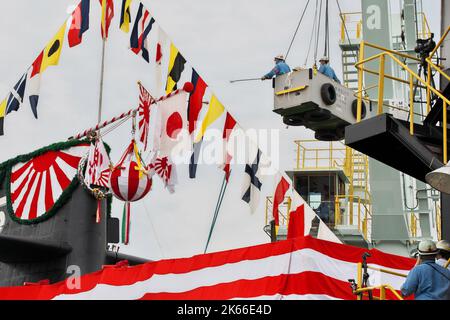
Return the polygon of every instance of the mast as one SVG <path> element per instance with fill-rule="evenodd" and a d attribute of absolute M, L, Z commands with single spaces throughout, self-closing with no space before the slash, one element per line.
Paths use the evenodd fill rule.
<path fill-rule="evenodd" d="M 104 38 L 103 37 L 102 50 L 101 66 L 100 83 L 99 101 L 98 110 L 98 123 L 102 122 L 101 121 L 102 108 L 103 94 L 103 88 L 104 70 L 105 50 L 106 43 L 106 39 Z"/>
<path fill-rule="evenodd" d="M 105 51 L 107 35 L 106 25 L 107 5 L 106 0 L 102 0 L 101 4 L 102 4 L 101 26 L 102 32 L 102 47 L 101 64 L 100 85 L 99 99 L 98 114 L 98 123 L 100 123 L 101 119 L 102 108 L 103 98 L 103 89 L 104 73 Z"/>

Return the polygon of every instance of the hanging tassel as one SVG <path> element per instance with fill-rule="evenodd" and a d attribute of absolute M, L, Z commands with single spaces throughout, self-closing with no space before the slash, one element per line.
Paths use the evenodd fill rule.
<path fill-rule="evenodd" d="M 130 217 L 130 204 L 129 202 L 125 202 L 124 207 L 122 221 L 122 243 L 126 245 L 127 245 L 129 241 L 129 237 Z"/>
<path fill-rule="evenodd" d="M 96 220 L 96 223 L 100 223 L 101 219 L 101 201 L 103 200 L 98 199 L 97 202 Z"/>

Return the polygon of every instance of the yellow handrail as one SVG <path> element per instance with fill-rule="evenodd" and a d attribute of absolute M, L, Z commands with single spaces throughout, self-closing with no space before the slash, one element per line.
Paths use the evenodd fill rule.
<path fill-rule="evenodd" d="M 361 300 L 364 292 L 372 291 L 378 289 L 380 290 L 380 300 L 386 300 L 385 290 L 387 289 L 393 293 L 398 300 L 404 300 L 398 293 L 391 285 L 387 284 L 382 284 L 378 286 L 366 287 L 362 288 L 362 264 L 360 261 L 357 265 L 357 289 L 352 292 L 357 295 L 357 300 Z M 407 277 L 405 275 L 388 270 L 380 268 L 371 267 L 370 265 L 366 267 L 381 272 L 403 277 Z"/>
<path fill-rule="evenodd" d="M 409 74 L 409 81 L 398 78 L 392 80 L 394 80 L 407 83 L 410 87 L 410 91 L 413 85 L 413 79 L 417 79 L 417 84 L 420 82 L 427 91 L 427 110 L 431 109 L 429 105 L 430 101 L 429 92 L 433 92 L 438 97 L 442 99 L 443 103 L 443 117 L 442 121 L 443 137 L 443 161 L 445 165 L 447 162 L 447 111 L 446 107 L 450 104 L 450 100 L 441 93 L 441 92 L 430 85 L 430 79 L 423 80 L 420 76 L 401 61 L 395 56 L 408 56 L 400 53 L 392 53 L 392 50 L 386 49 L 385 51 L 365 59 L 363 55 L 360 55 L 360 60 L 355 65 L 361 78 L 358 79 L 358 97 L 357 122 L 361 121 L 362 90 L 362 73 L 369 70 L 364 70 L 364 64 L 379 58 L 380 62 L 380 67 L 378 72 L 373 71 L 371 72 L 379 76 L 378 83 L 378 114 L 382 113 L 384 86 L 384 78 L 390 78 L 390 75 L 385 75 L 384 70 L 385 56 L 389 57 Z M 413 134 L 414 128 L 413 110 L 414 106 L 413 101 L 414 98 L 410 92 L 410 134 Z M 439 68 L 431 62 L 431 58 L 427 58 L 428 68 L 437 70 L 440 74 L 444 74 Z M 361 45 L 364 49 L 364 45 L 376 47 L 382 50 L 383 48 L 378 46 L 362 42 Z M 439 43 L 442 43 L 444 38 L 450 30 L 450 26 L 446 33 Z M 450 77 L 446 76 L 445 77 L 450 80 Z"/>
<path fill-rule="evenodd" d="M 372 291 L 378 289 L 380 290 L 380 295 L 379 300 L 386 300 L 385 291 L 387 289 L 393 293 L 396 297 L 399 300 L 403 300 L 403 299 L 393 287 L 388 284 L 381 284 L 383 285 L 368 287 L 360 288 L 356 289 L 353 293 L 357 295 L 359 295 L 363 293 L 368 291 Z"/>
<path fill-rule="evenodd" d="M 425 33 L 427 38 L 431 37 L 431 29 L 430 27 L 427 19 L 425 13 L 421 12 L 418 14 L 421 15 L 422 19 L 422 29 L 420 35 L 424 37 Z"/>
<path fill-rule="evenodd" d="M 434 55 L 438 49 L 442 44 L 450 31 L 450 26 L 449 26 L 444 34 L 444 35 L 441 36 L 441 38 L 436 45 L 436 46 L 430 54 L 429 57 L 433 57 Z"/>

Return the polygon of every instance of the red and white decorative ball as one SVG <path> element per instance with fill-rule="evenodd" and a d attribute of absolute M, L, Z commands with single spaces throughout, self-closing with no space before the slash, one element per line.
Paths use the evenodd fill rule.
<path fill-rule="evenodd" d="M 138 164 L 134 161 L 126 162 L 112 170 L 110 178 L 110 189 L 115 197 L 123 201 L 131 202 L 139 200 L 146 196 L 151 189 L 152 183 L 152 179 L 145 173 L 141 173 L 138 168 Z"/>

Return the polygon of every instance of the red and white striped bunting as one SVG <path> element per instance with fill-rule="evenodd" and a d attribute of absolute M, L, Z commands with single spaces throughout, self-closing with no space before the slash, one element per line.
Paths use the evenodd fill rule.
<path fill-rule="evenodd" d="M 305 237 L 245 248 L 207 254 L 186 258 L 156 261 L 132 267 L 107 267 L 98 272 L 82 276 L 80 289 L 70 289 L 62 282 L 50 285 L 23 287 L 0 288 L 0 299 L 355 299 L 347 279 L 357 278 L 357 263 L 361 261 L 361 257 L 364 252 L 370 252 L 372 256 L 368 258 L 369 265 L 379 267 L 405 274 L 414 266 L 415 260 L 383 253 L 377 250 L 368 250 L 311 238 Z M 404 281 L 403 277 L 385 274 L 369 269 L 371 286 L 388 283 L 398 290 Z"/>

